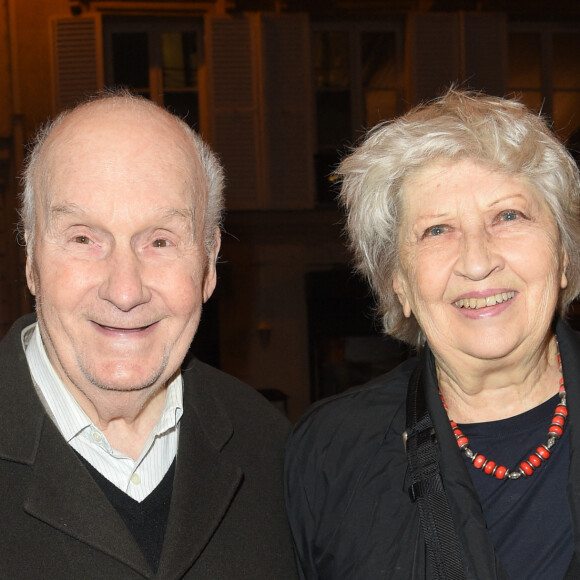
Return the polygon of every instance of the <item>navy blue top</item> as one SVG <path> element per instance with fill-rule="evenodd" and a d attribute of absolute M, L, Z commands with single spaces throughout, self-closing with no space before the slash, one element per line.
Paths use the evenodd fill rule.
<path fill-rule="evenodd" d="M 565 429 L 562 438 L 552 450 L 552 455 L 529 477 L 508 481 L 500 481 L 469 465 L 468 469 L 482 506 L 489 533 L 500 560 L 511 578 L 531 580 L 563 579 L 574 552 L 571 515 L 566 495 L 566 489 L 569 467 L 569 430 Z M 523 414 L 503 420 L 473 424 L 463 424 L 459 427 L 469 439 L 469 447 L 487 458 L 513 470 L 541 444 L 547 442 L 547 434 L 559 397 L 555 396 L 543 404 Z M 464 455 L 466 463 L 471 462 Z"/>

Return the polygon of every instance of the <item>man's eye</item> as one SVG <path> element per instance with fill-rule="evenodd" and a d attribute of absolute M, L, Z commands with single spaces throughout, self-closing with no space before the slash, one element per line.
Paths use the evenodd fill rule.
<path fill-rule="evenodd" d="M 92 242 L 91 241 L 87 236 L 83 235 L 81 235 L 74 237 L 74 239 L 73 239 L 75 243 L 84 244 L 89 244 Z"/>

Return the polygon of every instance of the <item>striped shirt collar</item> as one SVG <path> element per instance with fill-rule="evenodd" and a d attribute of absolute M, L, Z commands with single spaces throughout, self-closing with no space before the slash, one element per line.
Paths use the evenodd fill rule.
<path fill-rule="evenodd" d="M 34 384 L 47 412 L 69 445 L 115 485 L 137 501 L 142 501 L 154 490 L 163 478 L 176 456 L 179 438 L 179 422 L 183 413 L 183 383 L 181 373 L 168 385 L 164 409 L 155 427 L 149 436 L 139 457 L 135 461 L 111 447 L 105 436 L 92 422 L 58 376 L 49 360 L 36 323 L 25 328 L 21 334 L 23 345 Z"/>

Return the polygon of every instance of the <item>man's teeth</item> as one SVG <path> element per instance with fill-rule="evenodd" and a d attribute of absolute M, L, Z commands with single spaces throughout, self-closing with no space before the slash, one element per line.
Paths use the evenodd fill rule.
<path fill-rule="evenodd" d="M 513 298 L 515 294 L 514 290 L 509 292 L 504 292 L 489 296 L 485 298 L 467 298 L 456 301 L 454 305 L 460 308 L 475 309 L 479 309 L 488 306 L 492 306 L 509 300 Z"/>

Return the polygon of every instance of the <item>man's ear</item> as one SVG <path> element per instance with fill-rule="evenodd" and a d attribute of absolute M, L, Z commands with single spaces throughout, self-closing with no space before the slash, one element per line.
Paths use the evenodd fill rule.
<path fill-rule="evenodd" d="M 25 240 L 26 258 L 26 275 L 27 285 L 31 294 L 34 296 L 36 295 L 35 281 L 33 269 L 32 253 L 32 249 L 29 244 L 29 237 L 26 231 L 24 235 Z"/>
<path fill-rule="evenodd" d="M 404 278 L 398 269 L 393 278 L 393 288 L 396 294 L 403 309 L 404 316 L 407 318 L 411 318 L 412 312 L 410 302 L 408 298 L 408 292 L 406 284 Z"/>
<path fill-rule="evenodd" d="M 214 239 L 212 248 L 209 254 L 204 277 L 202 294 L 204 304 L 211 296 L 216 286 L 217 278 L 216 265 L 221 245 L 221 233 L 219 227 L 216 227 L 214 234 Z"/>

